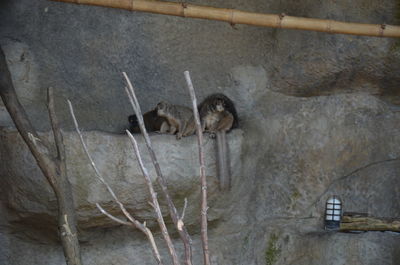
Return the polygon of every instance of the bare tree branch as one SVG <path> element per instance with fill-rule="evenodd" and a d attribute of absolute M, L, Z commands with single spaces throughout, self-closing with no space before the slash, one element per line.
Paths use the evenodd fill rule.
<path fill-rule="evenodd" d="M 187 206 L 187 198 L 185 198 L 184 201 L 184 206 L 182 212 L 181 217 L 179 217 L 178 223 L 177 227 L 180 232 L 183 228 L 184 224 L 183 220 L 184 220 L 185 211 Z"/>
<path fill-rule="evenodd" d="M 142 134 L 144 138 L 157 175 L 157 182 L 161 188 L 163 194 L 168 206 L 171 218 L 175 226 L 177 227 L 179 235 L 184 245 L 185 251 L 185 265 L 192 265 L 192 248 L 191 243 L 192 241 L 182 220 L 179 222 L 179 218 L 177 210 L 169 194 L 167 187 L 167 183 L 162 173 L 149 136 L 145 127 L 141 110 L 131 82 L 125 72 L 122 73 L 127 83 L 127 87 L 125 87 L 126 92 L 128 96 L 129 100 L 138 119 L 139 124 Z"/>
<path fill-rule="evenodd" d="M 191 98 L 193 106 L 193 111 L 196 124 L 196 129 L 198 142 L 199 152 L 200 171 L 201 185 L 201 192 L 202 196 L 201 201 L 201 234 L 203 250 L 204 265 L 209 265 L 211 264 L 210 260 L 208 243 L 207 220 L 207 212 L 208 208 L 207 203 L 207 183 L 205 171 L 204 155 L 203 146 L 203 136 L 198 109 L 197 108 L 197 101 L 194 88 L 188 71 L 184 71 L 184 75 L 187 83 Z"/>
<path fill-rule="evenodd" d="M 184 219 L 185 213 L 187 206 L 187 198 L 184 199 L 184 204 L 181 216 L 179 219 L 182 220 Z"/>
<path fill-rule="evenodd" d="M 67 241 L 63 244 L 68 247 L 66 247 L 65 255 L 73 257 L 72 264 L 81 264 L 80 249 L 77 234 L 75 207 L 72 192 L 72 188 L 67 176 L 67 173 L 65 157 L 65 148 L 62 135 L 57 116 L 55 112 L 53 90 L 52 88 L 48 88 L 48 108 L 50 120 L 54 137 L 55 144 L 57 152 L 57 157 L 53 160 L 57 167 L 56 172 L 58 176 L 55 182 L 58 187 L 56 193 L 60 191 L 60 195 L 58 196 L 60 212 L 59 213 L 59 224 L 62 240 Z M 67 261 L 71 258 L 67 257 Z"/>
<path fill-rule="evenodd" d="M 57 151 L 57 158 L 61 160 L 59 161 L 65 162 L 65 148 L 63 142 L 63 137 L 60 129 L 59 128 L 59 122 L 57 117 L 55 113 L 54 100 L 54 95 L 53 88 L 49 87 L 47 91 L 48 105 L 49 115 L 52 127 L 53 135 L 54 135 L 54 139 Z"/>
<path fill-rule="evenodd" d="M 142 160 L 137 143 L 131 133 L 127 129 L 126 131 L 130 139 L 136 155 L 139 164 L 149 190 L 152 200 L 151 206 L 152 205 L 156 213 L 157 221 L 159 225 L 163 236 L 167 244 L 167 246 L 172 257 L 174 265 L 180 264 L 175 248 L 172 241 L 170 237 L 162 215 L 158 200 L 157 195 L 155 191 L 149 174 Z"/>
<path fill-rule="evenodd" d="M 97 203 L 96 202 L 96 206 L 100 211 L 102 213 L 108 217 L 112 220 L 123 225 L 132 226 L 134 225 L 131 222 L 125 221 L 116 217 L 109 213 Z"/>
<path fill-rule="evenodd" d="M 105 180 L 100 173 L 89 152 L 86 144 L 84 140 L 77 121 L 73 108 L 72 103 L 68 100 L 69 109 L 75 126 L 76 131 L 79 135 L 80 141 L 87 157 L 88 158 L 97 178 L 105 185 L 109 193 L 110 193 L 114 200 L 118 205 L 125 216 L 130 222 L 130 223 L 122 220 L 112 215 L 107 212 L 98 204 L 96 204 L 97 208 L 105 215 L 114 221 L 124 225 L 132 226 L 138 229 L 144 233 L 147 237 L 152 247 L 153 254 L 156 259 L 158 264 L 162 265 L 163 263 L 157 247 L 153 236 L 150 230 L 143 224 L 138 221 L 133 217 L 132 217 L 123 204 L 118 198 L 110 186 Z"/>
<path fill-rule="evenodd" d="M 146 226 L 146 222 L 145 222 L 140 226 L 144 229 L 143 230 L 139 228 L 147 237 L 152 247 L 152 251 L 154 256 L 155 256 L 156 260 L 159 265 L 163 265 L 160 254 L 159 252 L 152 233 Z M 110 214 L 97 203 L 96 204 L 97 208 L 105 215 L 114 221 L 123 225 L 132 226 L 130 227 L 138 228 L 135 224 L 122 220 Z"/>
<path fill-rule="evenodd" d="M 57 153 L 61 155 L 55 158 L 51 153 L 50 143 L 40 137 L 32 125 L 23 107 L 20 103 L 13 85 L 11 75 L 9 71 L 3 50 L 0 47 L 0 95 L 17 129 L 31 152 L 43 174 L 46 178 L 54 191 L 58 206 L 58 225 L 65 258 L 68 265 L 81 265 L 80 247 L 77 235 L 76 220 L 74 203 L 71 186 L 67 178 L 65 162 L 62 157 L 64 146 L 62 139 L 61 132 L 56 118 L 51 89 L 49 92 L 49 102 L 48 109 L 52 128 L 55 138 Z"/>

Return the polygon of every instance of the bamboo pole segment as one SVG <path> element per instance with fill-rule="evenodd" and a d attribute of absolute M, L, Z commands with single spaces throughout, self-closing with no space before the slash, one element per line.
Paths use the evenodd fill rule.
<path fill-rule="evenodd" d="M 284 14 L 267 14 L 242 11 L 238 10 L 195 5 L 184 3 L 160 1 L 138 0 L 50 0 L 52 1 L 108 7 L 159 14 L 177 16 L 189 18 L 194 18 L 223 21 L 233 24 L 243 24 L 256 26 L 291 29 L 316 31 L 337 34 L 344 34 L 368 36 L 381 37 L 400 37 L 400 26 L 396 26 L 383 24 L 371 24 L 353 23 L 330 20 L 288 16 Z"/>
<path fill-rule="evenodd" d="M 344 232 L 351 231 L 387 231 L 400 232 L 400 220 L 388 219 L 374 217 L 355 215 L 344 215 L 341 222 L 340 227 L 340 231 Z"/>

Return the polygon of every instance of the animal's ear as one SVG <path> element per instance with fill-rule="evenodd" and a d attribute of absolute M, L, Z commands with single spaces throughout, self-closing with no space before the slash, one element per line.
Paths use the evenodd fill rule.
<path fill-rule="evenodd" d="M 157 104 L 156 108 L 164 107 L 166 104 L 166 102 L 165 101 L 161 101 Z"/>
<path fill-rule="evenodd" d="M 135 119 L 136 117 L 136 115 L 131 115 L 128 117 L 128 121 L 132 123 Z"/>
<path fill-rule="evenodd" d="M 130 115 L 128 118 L 129 123 L 134 124 L 138 122 L 137 120 L 137 116 L 135 115 Z"/>

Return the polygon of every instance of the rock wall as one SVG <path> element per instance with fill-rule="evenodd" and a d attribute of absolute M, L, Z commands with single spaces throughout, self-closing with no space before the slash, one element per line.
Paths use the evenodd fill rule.
<path fill-rule="evenodd" d="M 284 265 L 397 264 L 400 259 L 400 235 L 395 233 L 370 232 L 359 234 L 328 233 L 323 230 L 323 211 L 326 198 L 334 193 L 343 199 L 345 211 L 365 212 L 375 216 L 400 218 L 399 166 L 400 118 L 399 109 L 400 43 L 396 39 L 333 35 L 323 33 L 253 27 L 237 25 L 233 28 L 226 23 L 188 19 L 45 1 L 7 0 L 0 3 L 0 43 L 5 51 L 17 91 L 35 126 L 43 132 L 49 129 L 45 104 L 45 90 L 49 85 L 55 88 L 58 113 L 67 137 L 70 174 L 76 196 L 82 242 L 82 253 L 85 264 L 154 264 L 143 235 L 110 223 L 94 209 L 93 202 L 100 201 L 111 211 L 116 210 L 82 158 L 82 152 L 73 134 L 65 100 L 72 99 L 80 123 L 85 130 L 99 130 L 86 133 L 95 157 L 131 210 L 150 222 L 151 217 L 142 180 L 133 159 L 128 159 L 129 148 L 125 136 L 118 135 L 127 125 L 127 117 L 132 111 L 124 94 L 121 71 L 126 71 L 135 85 L 143 110 L 150 110 L 160 99 L 189 106 L 189 96 L 185 86 L 183 71 L 190 70 L 199 100 L 214 92 L 223 92 L 233 99 L 239 112 L 241 128 L 229 136 L 235 175 L 231 192 L 219 193 L 216 189 L 213 140 L 207 142 L 210 190 L 210 243 L 213 265 Z M 0 126 L 4 127 L 1 134 L 0 153 L 1 204 L 0 209 L 0 263 L 10 265 L 41 264 L 65 264 L 56 236 L 54 214 L 54 197 L 13 127 L 4 107 L 0 104 Z M 251 11 L 369 23 L 398 24 L 399 2 L 394 0 L 316 1 L 197 1 L 193 3 Z M 195 138 L 191 137 L 178 142 L 171 136 L 152 136 L 159 151 L 171 150 L 161 157 L 163 168 L 171 179 L 171 188 L 178 205 L 185 196 L 194 203 L 198 195 Z M 195 248 L 194 264 L 202 264 L 196 203 L 189 206 L 187 217 Z"/>
<path fill-rule="evenodd" d="M 35 261 L 48 260 L 49 264 L 63 264 L 63 260 L 50 262 L 56 254 L 60 257 L 59 248 L 53 247 L 56 253 L 44 251 L 44 248 L 35 245 L 57 245 L 58 241 L 56 216 L 57 208 L 55 196 L 18 133 L 13 130 L 3 130 L 0 137 L 0 157 L 3 162 L 0 166 L 2 202 L 6 205 L 4 221 L 5 233 L 19 235 L 4 241 L 9 252 L 9 264 L 20 264 L 31 263 L 30 254 L 22 255 L 17 254 L 20 249 L 27 245 L 35 252 Z M 82 246 L 87 247 L 85 264 L 111 264 L 105 261 L 100 262 L 93 256 L 103 259 L 99 253 L 105 253 L 109 244 L 121 244 L 120 240 L 128 242 L 132 237 L 141 239 L 133 241 L 144 250 L 144 254 L 136 264 L 153 264 L 149 246 L 141 233 L 122 228 L 99 212 L 95 204 L 99 203 L 112 214 L 123 217 L 121 212 L 103 184 L 96 178 L 76 133 L 68 132 L 64 134 L 66 152 L 67 169 L 73 189 Z M 132 214 L 142 222 L 146 221 L 148 227 L 159 233 L 153 210 L 148 203 L 151 198 L 129 140 L 127 136 L 93 131 L 84 133 L 85 140 L 96 164 L 103 177 Z M 182 210 L 185 197 L 189 203 L 185 213 L 185 223 L 196 239 L 200 226 L 199 221 L 200 199 L 197 139 L 193 136 L 177 141 L 173 135 L 152 135 L 152 142 L 164 175 L 167 180 L 170 193 L 178 209 Z M 207 154 L 205 162 L 206 163 L 209 188 L 208 192 L 210 209 L 208 213 L 211 228 L 223 222 L 226 204 L 223 198 L 228 194 L 221 193 L 218 188 L 219 183 L 216 176 L 216 140 L 205 137 L 204 150 Z M 238 129 L 228 134 L 230 165 L 233 180 L 241 180 L 241 151 L 243 132 Z M 175 230 L 171 224 L 166 204 L 155 180 L 156 175 L 142 137 L 138 135 L 137 139 L 143 159 L 156 187 L 163 213 L 170 230 Z M 130 247 L 123 245 L 121 251 L 128 251 Z M 127 254 L 122 260 L 131 258 L 131 254 Z M 46 139 L 52 140 L 47 134 L 43 134 Z M 96 241 L 99 236 L 107 238 Z M 108 230 L 112 231 L 110 235 L 106 235 Z M 176 236 L 176 232 L 171 233 Z"/>

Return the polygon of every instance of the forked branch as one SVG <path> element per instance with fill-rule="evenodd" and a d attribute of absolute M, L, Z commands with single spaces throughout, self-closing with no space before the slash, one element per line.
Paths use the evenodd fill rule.
<path fill-rule="evenodd" d="M 173 243 L 171 239 L 164 221 L 158 200 L 157 195 L 155 191 L 149 174 L 143 163 L 136 140 L 134 138 L 131 133 L 127 129 L 127 133 L 130 139 L 136 155 L 139 164 L 143 175 L 150 192 L 152 200 L 151 204 L 155 212 L 156 212 L 157 220 L 164 238 L 167 244 L 170 253 L 173 259 L 173 264 L 180 264 L 179 259 L 177 256 Z"/>
<path fill-rule="evenodd" d="M 123 72 L 124 77 L 128 86 L 125 89 L 131 104 L 138 120 L 141 131 L 144 138 L 153 164 L 157 175 L 157 182 L 161 188 L 162 192 L 167 203 L 171 218 L 175 226 L 177 227 L 179 235 L 184 245 L 185 251 L 185 265 L 192 265 L 192 254 L 191 239 L 188 233 L 183 221 L 179 216 L 178 212 L 172 199 L 168 192 L 166 180 L 162 173 L 149 136 L 145 127 L 142 112 L 134 90 L 133 86 L 126 73 Z"/>
<path fill-rule="evenodd" d="M 84 140 L 77 121 L 71 102 L 68 100 L 69 109 L 73 120 L 76 131 L 79 135 L 80 141 L 87 157 L 88 158 L 97 178 L 105 185 L 108 191 L 111 195 L 125 216 L 129 221 L 125 221 L 118 218 L 112 215 L 105 210 L 98 204 L 95 204 L 101 212 L 112 220 L 121 224 L 137 228 L 145 234 L 149 241 L 151 245 L 153 254 L 156 260 L 159 265 L 163 265 L 160 254 L 151 231 L 147 228 L 145 223 L 141 223 L 132 216 L 127 210 L 122 202 L 118 198 L 110 186 L 105 180 L 99 171 L 89 152 L 86 144 Z"/>
<path fill-rule="evenodd" d="M 0 47 L 0 95 L 19 133 L 28 147 L 36 161 L 37 164 L 48 181 L 54 192 L 57 200 L 58 208 L 58 225 L 65 258 L 68 265 L 81 265 L 81 257 L 76 225 L 76 221 L 74 203 L 71 186 L 66 173 L 65 160 L 63 159 L 64 147 L 60 129 L 57 120 L 54 106 L 53 93 L 51 87 L 48 91 L 48 109 L 57 151 L 57 155 L 52 154 L 52 149 L 50 144 L 45 139 L 40 137 L 32 125 L 26 113 L 17 96 L 3 51 Z"/>

